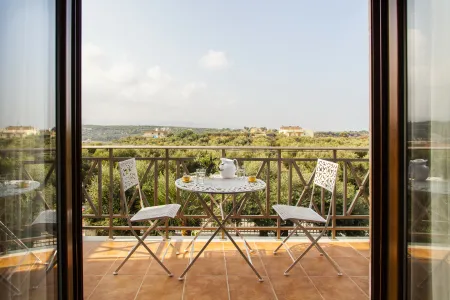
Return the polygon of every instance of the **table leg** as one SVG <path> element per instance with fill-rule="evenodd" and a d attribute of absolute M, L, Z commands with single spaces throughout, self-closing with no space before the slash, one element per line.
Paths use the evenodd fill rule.
<path fill-rule="evenodd" d="M 197 238 L 204 229 L 208 224 L 208 223 L 212 221 L 212 217 L 210 217 L 201 228 L 197 235 L 194 238 L 186 247 L 184 251 L 185 252 L 189 251 L 188 249 L 194 242 L 195 244 L 195 242 Z"/>
<path fill-rule="evenodd" d="M 216 230 L 199 252 L 196 256 L 189 264 L 179 278 L 179 280 L 183 280 L 185 275 L 200 256 L 220 230 L 222 230 L 228 237 L 238 251 L 247 263 L 252 269 L 258 278 L 260 282 L 264 281 L 260 275 L 249 260 L 242 251 L 228 232 L 223 224 L 225 224 L 230 218 L 236 209 L 240 204 L 243 200 L 238 201 L 237 206 L 234 206 L 229 214 L 220 222 L 220 221 L 201 196 L 198 193 L 197 196 L 204 207 L 210 216 L 218 223 L 218 227 Z"/>
<path fill-rule="evenodd" d="M 231 216 L 233 213 L 235 209 L 235 207 L 233 207 L 231 211 L 226 218 L 221 224 L 220 220 L 214 215 L 212 211 L 209 211 L 209 212 L 218 224 L 219 228 L 223 230 L 235 247 L 247 263 L 252 269 L 259 280 L 260 282 L 264 281 L 260 275 L 254 267 L 253 265 L 236 243 L 232 237 L 226 229 L 226 227 L 222 224 L 225 224 Z M 208 209 L 210 208 L 206 206 L 207 210 Z M 243 200 L 239 201 L 240 202 Z"/>

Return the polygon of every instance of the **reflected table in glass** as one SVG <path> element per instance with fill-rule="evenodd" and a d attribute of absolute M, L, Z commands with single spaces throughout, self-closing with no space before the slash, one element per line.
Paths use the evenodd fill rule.
<path fill-rule="evenodd" d="M 183 280 L 186 274 L 217 234 L 221 229 L 226 235 L 258 278 L 260 282 L 264 280 L 254 267 L 249 253 L 253 251 L 248 243 L 240 233 L 236 226 L 233 227 L 239 237 L 244 241 L 245 250 L 247 255 L 244 254 L 227 230 L 226 224 L 230 222 L 232 216 L 235 212 L 237 208 L 241 207 L 246 198 L 246 194 L 263 190 L 266 188 L 266 183 L 259 179 L 251 183 L 245 178 L 234 178 L 230 179 L 216 178 L 205 178 L 203 185 L 195 181 L 185 182 L 180 178 L 175 181 L 175 184 L 178 189 L 195 193 L 201 204 L 205 210 L 209 218 L 202 227 L 200 231 L 187 248 L 191 245 L 191 253 L 188 266 L 180 276 L 178 280 Z M 195 240 L 210 221 L 217 221 L 218 227 L 196 256 L 192 258 Z M 233 199 L 231 211 L 226 214 L 223 208 L 224 201 L 215 199 L 214 195 L 231 195 Z M 220 217 L 214 213 L 213 204 L 220 209 Z M 242 194 L 239 200 L 235 200 L 238 194 Z"/>

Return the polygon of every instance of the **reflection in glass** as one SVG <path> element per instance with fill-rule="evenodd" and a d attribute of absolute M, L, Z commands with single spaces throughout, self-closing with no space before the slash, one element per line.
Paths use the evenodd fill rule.
<path fill-rule="evenodd" d="M 409 216 L 408 249 L 408 299 L 450 299 L 450 141 L 450 55 L 450 18 L 450 2 L 446 0 L 423 1 L 422 0 L 408 1 L 407 25 L 408 73 L 408 158 L 409 162 L 407 203 Z"/>
<path fill-rule="evenodd" d="M 57 298 L 56 262 L 56 201 L 55 178 L 55 53 L 55 1 L 26 1 L 4 0 L 0 2 L 0 165 L 0 299 L 53 299 Z"/>

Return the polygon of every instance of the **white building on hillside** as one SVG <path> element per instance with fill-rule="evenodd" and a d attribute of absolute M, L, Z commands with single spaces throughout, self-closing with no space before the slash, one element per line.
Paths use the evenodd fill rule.
<path fill-rule="evenodd" d="M 167 128 L 154 128 L 156 129 L 144 132 L 143 136 L 145 137 L 156 138 L 161 138 L 166 137 L 169 132 L 169 129 Z"/>
<path fill-rule="evenodd" d="M 304 130 L 299 126 L 281 126 L 279 132 L 281 134 L 283 134 L 287 136 L 303 136 L 304 132 Z"/>
<path fill-rule="evenodd" d="M 0 138 L 7 138 L 22 137 L 34 135 L 39 135 L 40 131 L 39 129 L 31 126 L 9 126 L 5 128 L 0 130 Z"/>
<path fill-rule="evenodd" d="M 299 137 L 303 136 L 314 137 L 314 132 L 311 130 L 304 129 L 299 126 L 281 126 L 279 132 L 281 134 L 283 134 L 287 136 L 294 136 Z"/>

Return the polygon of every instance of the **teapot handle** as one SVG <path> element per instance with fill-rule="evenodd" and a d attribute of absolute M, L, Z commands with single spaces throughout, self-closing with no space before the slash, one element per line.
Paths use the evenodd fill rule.
<path fill-rule="evenodd" d="M 234 162 L 236 166 L 236 171 L 239 167 L 239 164 L 237 160 L 238 159 L 233 159 L 233 163 Z"/>

